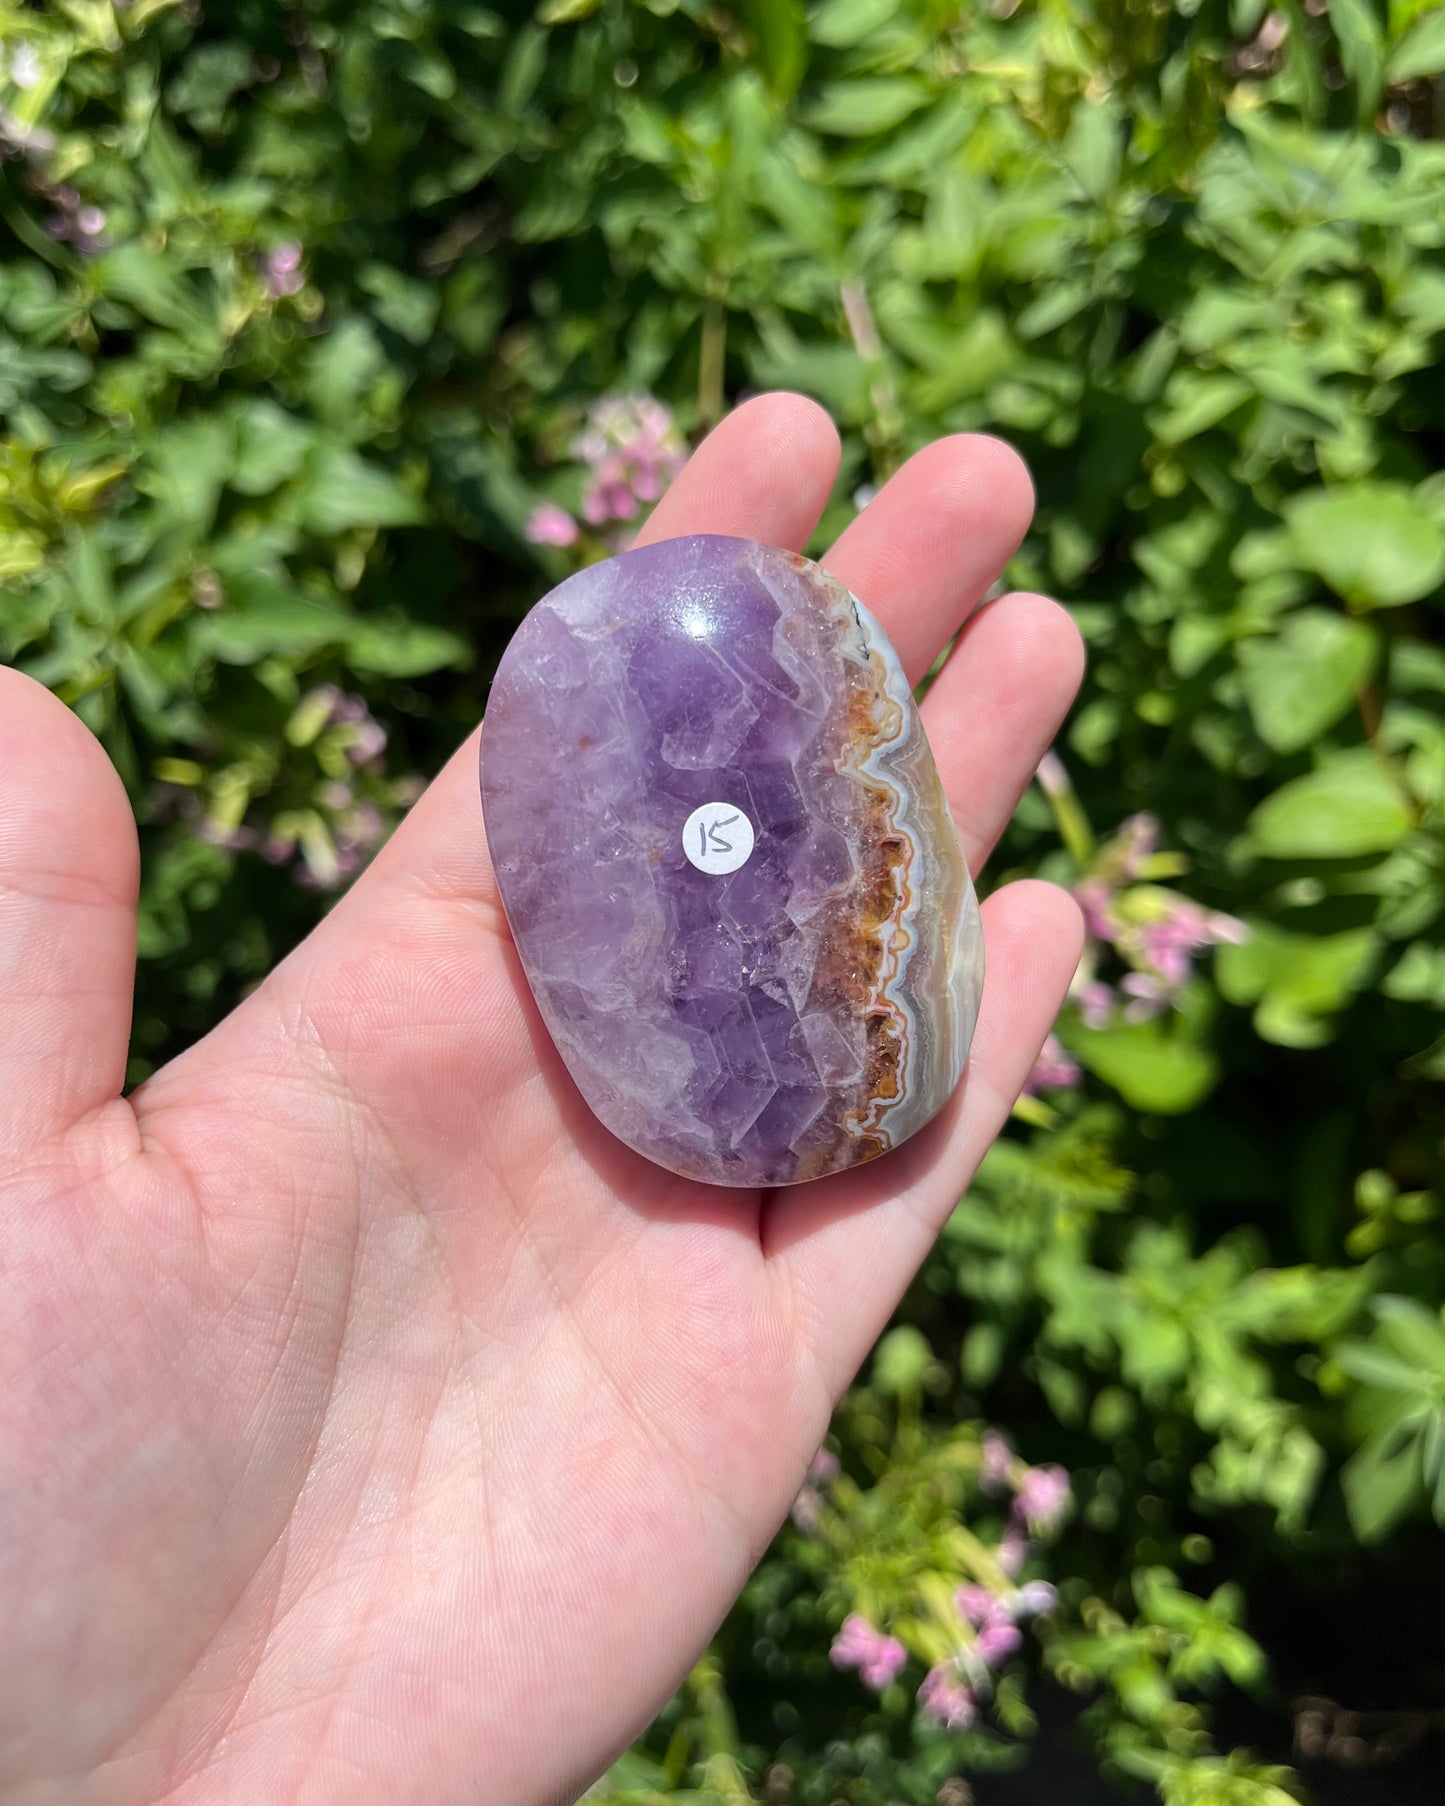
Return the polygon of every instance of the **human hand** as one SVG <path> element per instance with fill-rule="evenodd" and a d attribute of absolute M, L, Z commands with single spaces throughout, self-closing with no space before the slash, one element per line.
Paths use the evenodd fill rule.
<path fill-rule="evenodd" d="M 958 1094 L 929 1128 L 882 1161 L 795 1189 L 755 1195 L 677 1180 L 633 1154 L 598 1126 L 572 1088 L 530 1002 L 492 881 L 477 797 L 475 740 L 462 748 L 347 898 L 230 1018 L 126 1100 L 121 1096 L 133 983 L 137 843 L 119 779 L 77 718 L 28 678 L 0 670 L 0 1256 L 5 1270 L 0 1412 L 0 1793 L 5 1806 L 532 1804 L 571 1800 L 650 1719 L 711 1633 L 795 1497 L 831 1412 L 1013 1103 L 1063 996 L 1081 944 L 1075 905 L 1050 885 L 1011 884 L 983 905 L 989 974 L 971 1060 Z M 943 440 L 908 462 L 824 560 L 881 618 L 915 679 L 979 601 L 1024 533 L 1032 497 L 1021 463 L 995 440 Z M 1080 677 L 1080 642 L 1062 609 L 1018 594 L 974 613 L 922 710 L 971 868 L 977 870 L 1050 741 Z M 802 547 L 834 482 L 837 435 L 812 403 L 778 394 L 743 406 L 705 442 L 651 518 L 643 539 L 712 531 Z"/>

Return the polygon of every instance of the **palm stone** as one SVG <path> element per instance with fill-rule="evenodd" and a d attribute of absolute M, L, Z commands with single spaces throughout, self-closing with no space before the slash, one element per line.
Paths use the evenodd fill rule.
<path fill-rule="evenodd" d="M 500 659 L 482 733 L 482 788 L 487 838 L 509 927 L 539 1011 L 576 1085 L 603 1125 L 637 1152 L 687 1178 L 746 1188 L 787 1184 L 847 1169 L 896 1147 L 933 1117 L 957 1086 L 968 1051 L 982 986 L 982 937 L 972 885 L 908 681 L 881 626 L 837 580 L 806 558 L 742 539 L 694 535 L 627 552 L 569 577 L 531 610 Z"/>

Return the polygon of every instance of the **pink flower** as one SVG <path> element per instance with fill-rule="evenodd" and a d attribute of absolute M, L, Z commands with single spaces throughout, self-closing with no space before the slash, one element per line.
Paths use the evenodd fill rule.
<path fill-rule="evenodd" d="M 1082 1077 L 1081 1068 L 1066 1051 L 1054 1035 L 1050 1034 L 1046 1038 L 1039 1056 L 1024 1085 L 1024 1092 L 1031 1094 L 1047 1089 L 1067 1089 L 1077 1085 Z"/>
<path fill-rule="evenodd" d="M 1057 754 L 1050 750 L 1042 756 L 1036 771 L 1036 781 L 1047 796 L 1054 798 L 1068 795 L 1072 788 L 1067 771 Z"/>
<path fill-rule="evenodd" d="M 917 1698 L 923 1713 L 935 1723 L 948 1730 L 961 1731 L 972 1725 L 978 1714 L 973 1690 L 959 1677 L 954 1664 L 943 1664 L 930 1669 L 918 1691 Z"/>
<path fill-rule="evenodd" d="M 871 1689 L 880 1693 L 897 1678 L 907 1662 L 907 1651 L 899 1640 L 883 1633 L 860 1614 L 850 1614 L 835 1637 L 830 1650 L 830 1659 L 834 1666 L 841 1668 L 858 1668 L 861 1680 Z"/>
<path fill-rule="evenodd" d="M 1005 1490 L 1008 1485 L 1013 1456 L 1008 1440 L 999 1431 L 990 1429 L 986 1431 L 981 1441 L 982 1463 L 980 1473 L 980 1485 L 985 1491 L 997 1493 Z"/>
<path fill-rule="evenodd" d="M 304 277 L 301 271 L 302 247 L 294 241 L 286 241 L 261 258 L 261 271 L 263 283 L 269 295 L 274 299 L 291 296 L 299 292 L 304 285 Z"/>
<path fill-rule="evenodd" d="M 1223 943 L 1240 944 L 1248 937 L 1245 924 L 1225 914 L 1205 910 L 1187 898 L 1180 898 L 1171 914 L 1162 921 L 1148 926 L 1142 931 L 1146 953 L 1166 978 L 1173 977 L 1168 962 L 1174 961 L 1174 970 L 1187 977 L 1187 956 L 1196 950 Z M 1182 969 L 1178 963 L 1181 952 L 1185 957 Z"/>
<path fill-rule="evenodd" d="M 386 835 L 386 822 L 376 805 L 368 801 L 362 801 L 347 811 L 344 823 L 346 839 L 360 850 L 368 850 L 378 845 Z"/>
<path fill-rule="evenodd" d="M 626 521 L 636 514 L 640 499 L 629 482 L 626 466 L 621 458 L 615 454 L 605 457 L 596 468 L 594 476 L 584 492 L 582 507 L 583 516 L 591 525 L 599 526 L 613 520 Z"/>
<path fill-rule="evenodd" d="M 687 455 L 669 408 L 648 394 L 628 396 L 604 396 L 592 405 L 585 429 L 574 444 L 575 455 L 592 468 L 592 476 L 583 498 L 583 516 L 594 526 L 633 519 L 640 505 L 656 502 L 680 470 Z"/>
<path fill-rule="evenodd" d="M 995 1551 L 996 1558 L 1004 1573 L 1011 1579 L 1016 1577 L 1021 1570 L 1027 1557 L 1028 1549 L 1027 1540 L 1022 1530 L 1016 1526 L 1010 1526 L 1005 1532 Z"/>
<path fill-rule="evenodd" d="M 883 1639 L 871 1658 L 859 1665 L 860 1678 L 872 1690 L 882 1693 L 898 1676 L 907 1664 L 907 1652 L 901 1642 L 894 1638 L 888 1637 Z"/>
<path fill-rule="evenodd" d="M 244 826 L 224 826 L 207 817 L 199 822 L 194 830 L 197 838 L 213 846 L 233 852 L 251 850 L 258 845 L 258 837 L 255 831 Z"/>
<path fill-rule="evenodd" d="M 1026 1470 L 1018 1485 L 1015 1501 L 1015 1512 L 1036 1533 L 1051 1530 L 1063 1515 L 1072 1494 L 1068 1473 L 1061 1465 L 1051 1465 L 1044 1467 L 1032 1467 Z"/>
<path fill-rule="evenodd" d="M 969 1583 L 959 1587 L 955 1594 L 955 1603 L 960 1615 L 966 1622 L 975 1627 L 981 1626 L 992 1617 L 998 1606 L 998 1597 L 989 1589 L 981 1585 Z"/>
<path fill-rule="evenodd" d="M 1147 1008 L 1144 1012 L 1134 1011 L 1131 1020 L 1174 1003 L 1191 974 L 1193 955 L 1208 946 L 1242 942 L 1248 934 L 1244 924 L 1234 918 L 1206 910 L 1188 898 L 1164 893 L 1167 903 L 1165 914 L 1140 926 L 1127 951 L 1145 970 L 1132 976 L 1157 981 L 1151 985 L 1134 984 L 1126 977 L 1121 987 Z"/>
<path fill-rule="evenodd" d="M 576 542 L 580 530 L 576 521 L 566 510 L 551 502 L 541 502 L 533 509 L 526 527 L 526 536 L 531 543 L 567 547 Z"/>
<path fill-rule="evenodd" d="M 822 1500 L 818 1491 L 812 1485 L 805 1485 L 796 1497 L 790 1511 L 791 1521 L 799 1532 L 810 1537 L 816 1534 L 821 1520 Z"/>
<path fill-rule="evenodd" d="M 820 1448 L 813 1458 L 808 1471 L 809 1480 L 818 1484 L 827 1484 L 837 1478 L 840 1471 L 840 1466 L 837 1456 L 825 1448 Z"/>
<path fill-rule="evenodd" d="M 1124 1009 L 1124 1020 L 1133 1023 L 1150 1019 L 1169 1007 L 1171 1000 L 1169 988 L 1157 975 L 1134 972 L 1126 975 L 1120 982 L 1120 990 L 1131 999 Z"/>
<path fill-rule="evenodd" d="M 1057 1590 L 1048 1582 L 1039 1580 L 1026 1583 L 1008 1601 L 1009 1608 L 1015 1617 L 1046 1615 L 1054 1610 L 1058 1603 Z"/>
<path fill-rule="evenodd" d="M 38 157 L 54 149 L 56 141 L 53 134 L 41 127 L 24 123 L 4 108 L 0 108 L 0 165 L 11 154 Z"/>
<path fill-rule="evenodd" d="M 1157 850 L 1160 828 L 1158 817 L 1142 811 L 1126 820 L 1115 839 L 1124 878 L 1130 881 L 1140 876 L 1144 864 Z"/>
<path fill-rule="evenodd" d="M 805 1481 L 791 1509 L 792 1522 L 804 1534 L 810 1536 L 816 1534 L 821 1518 L 824 1501 L 821 1489 L 837 1478 L 840 1468 L 837 1457 L 825 1448 L 820 1448 L 810 1464 Z"/>
<path fill-rule="evenodd" d="M 348 758 L 353 765 L 363 765 L 379 758 L 386 749 L 388 736 L 385 729 L 367 714 L 365 718 L 355 723 L 346 748 Z"/>
<path fill-rule="evenodd" d="M 1022 1642 L 1022 1632 L 1005 1616 L 1000 1614 L 991 1617 L 979 1630 L 972 1647 L 972 1653 L 987 1666 L 996 1666 L 1019 1648 Z"/>
<path fill-rule="evenodd" d="M 1105 982 L 1095 980 L 1083 986 L 1076 997 L 1081 1019 L 1087 1027 L 1095 1029 L 1106 1026 L 1111 1017 L 1117 1000 L 1115 990 Z"/>
<path fill-rule="evenodd" d="M 1013 1621 L 1019 1610 L 1015 1603 L 1023 1596 L 1019 1593 L 1001 1597 L 982 1585 L 964 1584 L 955 1593 L 955 1602 L 961 1617 L 977 1630 L 977 1634 L 966 1654 L 987 1666 L 994 1666 L 1018 1648 L 1023 1640 Z"/>
<path fill-rule="evenodd" d="M 1112 943 L 1119 931 L 1118 924 L 1111 912 L 1114 892 L 1111 885 L 1099 878 L 1088 878 L 1075 885 L 1073 893 L 1084 914 L 1087 931 L 1095 940 Z"/>
<path fill-rule="evenodd" d="M 835 1667 L 844 1668 L 857 1666 L 871 1654 L 876 1641 L 882 1634 L 862 1614 L 850 1614 L 834 1637 L 830 1650 L 830 1660 Z"/>
<path fill-rule="evenodd" d="M 71 184 L 60 184 L 41 191 L 56 209 L 46 220 L 46 231 L 56 240 L 69 243 L 82 255 L 92 254 L 103 247 L 103 234 L 107 218 L 105 212 L 97 206 L 83 202 L 78 191 Z"/>
<path fill-rule="evenodd" d="M 1173 989 L 1181 988 L 1190 976 L 1193 950 L 1202 944 L 1186 911 L 1180 910 L 1175 916 L 1144 926 L 1140 932 L 1140 951 L 1143 958 L 1165 985 Z"/>

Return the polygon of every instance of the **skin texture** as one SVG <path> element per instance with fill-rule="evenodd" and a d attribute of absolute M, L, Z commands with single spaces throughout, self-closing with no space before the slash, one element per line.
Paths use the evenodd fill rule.
<path fill-rule="evenodd" d="M 200 1802 L 520 1806 L 572 1800 L 662 1705 L 718 1622 L 789 1507 L 831 1412 L 1007 1114 L 1060 1003 L 1081 943 L 1076 906 L 1050 885 L 1012 884 L 984 905 L 988 982 L 969 1071 L 950 1106 L 909 1145 L 874 1165 L 788 1192 L 727 1192 L 671 1178 L 606 1135 L 572 1090 L 530 1002 L 496 896 L 475 795 L 476 742 L 462 747 L 350 895 L 232 1016 L 128 1099 L 121 1094 L 135 960 L 136 836 L 119 779 L 79 720 L 28 678 L 0 670 L 0 1717 L 0 1799 L 8 1806 L 200 1806 Z M 896 475 L 824 560 L 881 617 L 913 677 L 968 622 L 923 711 L 971 868 L 980 867 L 1074 695 L 1082 652 L 1067 614 L 1041 597 L 1010 595 L 974 612 L 1026 529 L 1033 497 L 1022 463 L 998 441 L 966 436 L 931 445 Z M 749 402 L 715 430 L 657 509 L 644 538 L 717 531 L 802 548 L 837 472 L 837 436 L 812 402 L 777 394 Z"/>

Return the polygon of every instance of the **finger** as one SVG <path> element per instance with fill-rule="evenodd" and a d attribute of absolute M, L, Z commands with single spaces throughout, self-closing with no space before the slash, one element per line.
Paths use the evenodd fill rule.
<path fill-rule="evenodd" d="M 990 603 L 970 620 L 922 704 L 923 720 L 970 870 L 977 873 L 1007 823 L 1074 698 L 1084 671 L 1082 639 L 1068 611 L 1043 596 L 1015 592 Z"/>
<path fill-rule="evenodd" d="M 802 395 L 780 392 L 756 397 L 737 408 L 703 441 L 636 537 L 637 546 L 697 532 L 736 535 L 800 551 L 813 532 L 836 478 L 840 454 L 838 433 L 826 411 Z"/>
<path fill-rule="evenodd" d="M 120 779 L 97 741 L 72 712 L 32 679 L 0 667 L 0 1149 L 14 1152 L 38 1145 L 120 1094 L 123 1085 L 134 983 L 138 854 L 134 822 Z"/>
<path fill-rule="evenodd" d="M 1059 1009 L 1082 946 L 1081 912 L 1066 892 L 1046 883 L 1027 881 L 1005 887 L 983 905 L 987 974 L 979 1021 L 965 1078 L 937 1119 L 900 1149 L 867 1166 L 806 1186 L 772 1193 L 765 1204 L 762 1245 L 774 1262 L 792 1317 L 811 1344 L 819 1374 L 833 1399 L 840 1395 L 877 1337 L 1012 1108 Z"/>
<path fill-rule="evenodd" d="M 839 438 L 827 413 L 805 397 L 782 393 L 757 397 L 730 414 L 703 442 L 657 507 L 638 539 L 638 544 L 694 533 L 732 534 L 799 550 L 811 535 L 831 492 L 838 466 Z M 360 897 L 375 885 L 400 878 L 420 880 L 431 894 L 471 897 L 490 887 L 490 872 L 480 834 L 458 833 L 458 823 L 477 820 L 477 740 L 474 734 L 455 755 L 355 889 Z"/>
<path fill-rule="evenodd" d="M 996 581 L 1025 534 L 1033 511 L 1033 485 L 1021 457 L 1002 441 L 983 435 L 959 435 L 932 443 L 907 461 L 841 536 L 823 562 L 882 621 L 912 682 L 918 681 L 973 607 Z"/>

